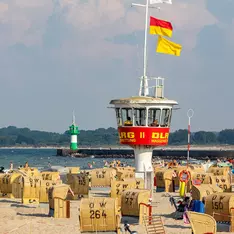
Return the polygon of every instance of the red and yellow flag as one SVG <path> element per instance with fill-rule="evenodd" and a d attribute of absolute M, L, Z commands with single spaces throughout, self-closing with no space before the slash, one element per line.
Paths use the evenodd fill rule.
<path fill-rule="evenodd" d="M 172 35 L 173 28 L 171 23 L 166 21 L 162 20 L 152 17 L 150 17 L 150 34 L 155 34 L 163 36 L 171 37 Z"/>

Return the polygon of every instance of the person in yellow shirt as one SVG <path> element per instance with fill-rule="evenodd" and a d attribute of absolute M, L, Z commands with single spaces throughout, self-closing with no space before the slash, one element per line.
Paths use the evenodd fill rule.
<path fill-rule="evenodd" d="M 133 125 L 130 117 L 127 117 L 127 119 L 124 123 L 124 126 L 132 126 Z"/>

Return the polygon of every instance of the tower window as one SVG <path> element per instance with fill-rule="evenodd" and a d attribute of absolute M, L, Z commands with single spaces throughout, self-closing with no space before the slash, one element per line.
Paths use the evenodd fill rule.
<path fill-rule="evenodd" d="M 134 126 L 145 126 L 146 124 L 146 109 L 140 108 L 142 109 L 134 109 Z"/>
<path fill-rule="evenodd" d="M 162 111 L 161 122 L 161 127 L 168 127 L 170 126 L 171 116 L 171 111 L 168 107 L 167 109 L 163 109 Z"/>
<path fill-rule="evenodd" d="M 117 124 L 118 126 L 122 126 L 122 123 L 121 112 L 120 108 L 116 108 L 115 111 L 116 109 L 116 114 Z"/>
<path fill-rule="evenodd" d="M 161 109 L 157 108 L 150 108 L 148 111 L 148 126 L 150 126 L 159 127 L 160 121 Z"/>
<path fill-rule="evenodd" d="M 122 122 L 124 125 L 125 126 L 132 126 L 133 122 L 132 123 L 133 119 L 132 110 L 131 108 L 122 108 Z"/>

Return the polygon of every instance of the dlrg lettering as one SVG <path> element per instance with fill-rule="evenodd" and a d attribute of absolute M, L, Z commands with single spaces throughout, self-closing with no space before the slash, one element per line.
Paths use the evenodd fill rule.
<path fill-rule="evenodd" d="M 168 139 L 169 135 L 169 133 L 163 133 L 153 132 L 152 134 L 152 138 L 155 139 Z"/>
<path fill-rule="evenodd" d="M 152 132 L 152 139 L 168 139 L 169 135 L 169 133 L 162 133 L 156 132 Z M 120 139 L 134 139 L 135 137 L 135 133 L 133 132 L 120 132 L 119 135 Z"/>
<path fill-rule="evenodd" d="M 119 135 L 120 139 L 131 139 L 135 138 L 135 133 L 133 132 L 121 132 Z"/>

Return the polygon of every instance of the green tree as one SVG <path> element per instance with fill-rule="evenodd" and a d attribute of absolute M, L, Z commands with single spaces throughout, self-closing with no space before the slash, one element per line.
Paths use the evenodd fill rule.
<path fill-rule="evenodd" d="M 222 144 L 228 144 L 233 145 L 234 143 L 234 129 L 224 129 L 226 130 L 222 130 L 219 134 L 218 137 L 218 141 Z"/>
<path fill-rule="evenodd" d="M 181 129 L 176 131 L 175 132 L 170 134 L 169 137 L 169 144 L 180 145 L 178 144 L 183 144 L 187 143 L 188 137 L 188 131 L 185 129 Z"/>
<path fill-rule="evenodd" d="M 18 135 L 15 142 L 17 144 L 21 144 L 34 145 L 35 144 L 35 140 L 29 137 L 27 137 L 23 135 Z"/>
<path fill-rule="evenodd" d="M 215 133 L 211 132 L 199 131 L 200 132 L 196 132 L 193 136 L 192 139 L 192 143 L 195 144 L 213 144 L 217 143 L 217 135 L 216 137 Z"/>

